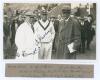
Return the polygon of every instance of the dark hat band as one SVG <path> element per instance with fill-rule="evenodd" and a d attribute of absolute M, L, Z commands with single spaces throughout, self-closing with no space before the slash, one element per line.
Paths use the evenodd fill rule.
<path fill-rule="evenodd" d="M 71 10 L 66 9 L 62 9 L 62 13 L 71 13 Z"/>

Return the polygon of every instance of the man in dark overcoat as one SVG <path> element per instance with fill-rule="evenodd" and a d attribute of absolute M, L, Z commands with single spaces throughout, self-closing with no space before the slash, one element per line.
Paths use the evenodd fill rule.
<path fill-rule="evenodd" d="M 8 17 L 5 13 L 4 17 L 3 28 L 3 46 L 4 54 L 4 58 L 7 59 L 9 55 L 7 49 L 8 51 L 11 45 L 10 42 L 10 26 L 8 18 Z"/>
<path fill-rule="evenodd" d="M 78 21 L 79 20 L 74 19 L 76 18 L 70 17 L 71 9 L 72 8 L 68 6 L 64 6 L 62 9 L 63 17 L 63 21 L 62 19 L 59 23 L 59 40 L 57 54 L 57 59 L 76 59 L 76 55 L 77 51 L 79 48 L 81 40 L 81 36 L 80 25 Z M 73 43 L 74 43 L 73 47 L 72 47 L 75 51 L 72 53 L 70 53 L 68 46 L 69 44 Z"/>
<path fill-rule="evenodd" d="M 87 46 L 87 50 L 90 50 L 90 46 L 92 39 L 93 41 L 93 37 L 95 34 L 95 32 L 92 27 L 93 20 L 92 15 L 88 15 L 87 19 L 84 23 L 84 24 L 86 28 L 86 38 Z"/>
<path fill-rule="evenodd" d="M 85 53 L 85 49 L 86 37 L 87 33 L 86 35 L 86 28 L 84 22 L 84 18 L 82 18 L 80 19 L 81 31 L 81 52 L 84 53 Z"/>

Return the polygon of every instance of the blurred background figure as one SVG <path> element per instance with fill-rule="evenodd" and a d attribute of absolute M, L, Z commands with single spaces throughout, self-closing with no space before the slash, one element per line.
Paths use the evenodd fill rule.
<path fill-rule="evenodd" d="M 87 18 L 87 19 L 84 23 L 86 30 L 85 28 L 86 33 L 85 31 L 86 35 L 86 39 L 87 45 L 86 46 L 87 50 L 90 50 L 90 46 L 92 39 L 93 41 L 93 36 L 95 35 L 95 31 L 93 27 L 92 29 L 93 19 L 92 15 L 88 15 Z"/>
<path fill-rule="evenodd" d="M 7 50 L 9 50 L 11 46 L 10 39 L 10 26 L 8 17 L 5 13 L 4 17 L 3 28 L 3 44 L 4 54 L 4 58 L 7 58 L 9 54 L 8 54 Z"/>
<path fill-rule="evenodd" d="M 62 16 L 60 15 L 59 14 L 57 18 L 60 22 L 62 20 Z"/>
<path fill-rule="evenodd" d="M 86 44 L 85 46 L 86 40 L 86 30 L 84 22 L 84 18 L 82 18 L 80 19 L 81 31 L 81 52 L 84 53 L 85 53 L 85 48 Z"/>

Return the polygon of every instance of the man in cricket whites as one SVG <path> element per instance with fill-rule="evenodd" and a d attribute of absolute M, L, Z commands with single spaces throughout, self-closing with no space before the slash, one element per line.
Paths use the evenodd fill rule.
<path fill-rule="evenodd" d="M 37 40 L 40 45 L 40 48 L 39 59 L 51 59 L 52 53 L 52 47 L 55 35 L 55 32 L 54 27 L 52 21 L 49 20 L 47 16 L 48 16 L 48 15 L 46 10 L 42 10 L 41 13 L 41 19 L 37 21 L 34 25 L 35 33 L 38 38 L 38 40 Z"/>

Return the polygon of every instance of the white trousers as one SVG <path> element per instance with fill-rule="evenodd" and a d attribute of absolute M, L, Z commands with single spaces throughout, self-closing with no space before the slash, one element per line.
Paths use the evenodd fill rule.
<path fill-rule="evenodd" d="M 39 59 L 51 59 L 52 53 L 52 42 L 47 42 L 49 43 L 43 42 L 41 43 L 39 44 L 41 44 L 40 48 Z"/>

